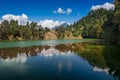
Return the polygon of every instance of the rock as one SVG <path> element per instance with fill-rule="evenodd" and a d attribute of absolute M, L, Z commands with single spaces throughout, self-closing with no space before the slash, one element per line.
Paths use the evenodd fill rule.
<path fill-rule="evenodd" d="M 45 33 L 44 38 L 45 40 L 49 40 L 52 39 L 50 40 L 57 39 L 58 39 L 55 31 L 50 31 L 46 33 Z"/>
<path fill-rule="evenodd" d="M 8 40 L 13 40 L 14 38 L 14 36 L 13 35 L 9 35 L 8 38 Z"/>

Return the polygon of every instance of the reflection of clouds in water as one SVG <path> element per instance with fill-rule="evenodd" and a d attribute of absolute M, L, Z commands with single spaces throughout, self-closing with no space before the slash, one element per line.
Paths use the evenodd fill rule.
<path fill-rule="evenodd" d="M 68 51 L 64 51 L 66 52 L 58 51 L 60 50 L 53 48 L 55 47 L 51 47 L 48 49 L 43 48 L 42 51 L 38 48 L 34 49 L 35 52 L 34 53 L 38 55 L 36 56 L 42 56 L 47 58 L 51 57 L 50 58 L 54 56 L 63 56 L 61 57 L 65 56 L 68 57 L 67 61 L 61 60 L 57 62 L 57 67 L 56 65 L 58 72 L 60 72 L 65 69 L 67 70 L 71 70 L 72 68 L 72 63 L 69 59 L 71 55 L 72 57 L 73 53 L 74 52 Z M 33 55 L 29 52 L 27 53 L 18 53 L 16 57 L 11 58 L 9 57 L 5 59 L 1 57 L 0 56 L 0 60 L 1 64 L 4 64 L 3 66 L 1 65 L 0 67 L 10 66 L 8 67 L 13 68 L 14 68 L 14 70 L 18 71 L 23 73 L 26 72 L 27 66 L 28 68 L 27 64 L 25 64 L 28 59 L 27 57 L 31 57 Z"/>
<path fill-rule="evenodd" d="M 55 56 L 62 55 L 69 55 L 70 54 L 71 56 L 72 52 L 71 51 L 65 52 L 61 52 L 58 50 L 52 47 L 50 48 L 46 50 L 45 51 L 45 47 L 41 52 L 42 53 L 38 53 L 38 55 L 47 57 L 51 57 L 55 55 Z"/>
<path fill-rule="evenodd" d="M 33 50 L 35 51 L 35 54 L 39 55 L 39 56 L 44 56 L 44 57 L 51 57 L 55 55 L 56 56 L 62 55 L 62 56 L 69 56 L 73 54 L 71 51 L 62 52 L 54 48 L 54 47 L 50 47 L 49 49 L 45 49 L 44 47 L 42 51 L 39 50 L 39 48 L 37 48 Z M 5 60 L 4 58 L 0 57 L 0 60 L 4 62 L 7 62 L 7 63 L 9 62 L 9 63 L 26 63 L 27 59 L 28 56 L 30 57 L 31 55 L 30 52 L 29 53 L 18 53 L 16 57 L 10 58 L 9 56 Z M 29 55 L 27 56 L 27 55 Z"/>
<path fill-rule="evenodd" d="M 108 74 L 110 73 L 107 71 L 111 70 L 109 68 L 101 69 L 103 68 L 93 67 L 93 71 L 102 72 L 104 72 Z"/>
<path fill-rule="evenodd" d="M 44 49 L 46 48 L 43 49 L 39 55 L 47 57 L 55 55 L 59 55 L 60 51 L 52 47 L 46 50 Z"/>
<path fill-rule="evenodd" d="M 70 70 L 72 69 L 72 62 L 70 61 L 68 61 L 67 65 L 67 69 Z"/>
<path fill-rule="evenodd" d="M 67 70 L 72 70 L 72 66 L 73 66 L 71 61 L 67 61 L 65 62 L 62 61 L 58 62 L 57 66 L 59 74 L 63 69 L 64 71 L 63 67 L 64 68 Z"/>
<path fill-rule="evenodd" d="M 2 63 L 3 62 L 12 63 L 25 63 L 27 59 L 27 57 L 26 53 L 20 53 L 22 54 L 18 53 L 17 55 L 18 56 L 14 58 L 10 58 L 8 57 L 7 59 L 3 59 L 1 58 Z"/>
<path fill-rule="evenodd" d="M 62 71 L 63 63 L 62 62 L 58 62 L 57 68 L 58 66 L 58 72 L 61 72 Z"/>
<path fill-rule="evenodd" d="M 45 48 L 39 53 L 37 53 L 37 55 L 46 57 L 47 58 L 55 56 L 66 56 L 67 57 L 68 55 L 68 59 L 66 59 L 67 61 L 62 60 L 58 61 L 57 66 L 58 71 L 59 73 L 62 72 L 62 69 L 63 71 L 65 67 L 66 70 L 72 70 L 72 65 L 73 67 L 72 62 L 69 56 L 75 55 L 72 53 L 74 52 L 69 51 L 63 52 L 58 50 L 53 47 L 49 47 L 51 48 L 45 50 Z"/>
<path fill-rule="evenodd" d="M 9 67 L 11 71 L 12 69 L 13 73 L 15 71 L 22 73 L 26 73 L 27 65 L 23 63 L 26 63 L 27 59 L 27 57 L 26 53 L 19 54 L 19 52 L 17 56 L 18 57 L 13 58 L 9 58 L 9 57 L 6 59 L 4 59 L 0 58 L 0 64 L 3 64 L 1 65 L 0 66 L 0 68 L 4 68 Z"/>

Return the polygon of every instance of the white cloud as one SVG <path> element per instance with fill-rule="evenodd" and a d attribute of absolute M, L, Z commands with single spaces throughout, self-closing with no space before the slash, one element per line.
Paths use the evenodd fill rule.
<path fill-rule="evenodd" d="M 57 12 L 60 13 L 65 13 L 65 12 L 62 8 L 58 8 Z"/>
<path fill-rule="evenodd" d="M 108 2 L 104 3 L 106 4 L 100 5 L 93 5 L 91 9 L 92 10 L 96 10 L 102 8 L 108 10 L 114 10 L 115 6 L 115 5 Z"/>
<path fill-rule="evenodd" d="M 47 19 L 39 22 L 38 21 L 38 25 L 41 25 L 44 29 L 45 27 L 50 28 L 54 28 L 55 26 L 59 26 L 64 23 L 66 22 L 62 22 L 50 20 Z"/>
<path fill-rule="evenodd" d="M 54 10 L 53 13 L 57 13 L 64 14 L 65 12 L 62 8 L 58 8 L 55 12 Z"/>
<path fill-rule="evenodd" d="M 17 20 L 19 25 L 24 25 L 28 22 L 28 18 L 27 15 L 24 14 L 20 15 L 7 14 L 3 16 L 2 15 L 2 20 L 9 20 L 7 21 L 13 20 Z"/>
<path fill-rule="evenodd" d="M 57 8 L 59 9 L 53 11 L 53 13 L 65 14 L 69 14 L 68 15 L 72 12 L 72 9 L 71 8 L 67 8 L 66 12 L 65 10 L 61 8 Z"/>
<path fill-rule="evenodd" d="M 67 9 L 66 13 L 69 14 L 72 12 L 72 9 L 68 8 Z"/>

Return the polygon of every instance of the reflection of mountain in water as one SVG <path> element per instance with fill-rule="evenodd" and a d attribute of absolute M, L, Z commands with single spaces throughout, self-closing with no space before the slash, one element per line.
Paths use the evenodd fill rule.
<path fill-rule="evenodd" d="M 63 44 L 57 45 L 53 47 L 47 46 L 38 46 L 30 47 L 18 48 L 20 47 L 16 48 L 6 48 L 0 49 L 0 60 L 6 62 L 15 62 L 24 63 L 26 62 L 28 57 L 37 56 L 42 56 L 47 58 L 49 57 L 56 56 L 60 56 L 60 55 L 64 56 L 73 53 L 71 52 L 77 53 L 75 54 L 81 56 L 85 59 L 93 66 L 93 71 L 101 72 L 102 71 L 108 73 L 112 75 L 116 78 L 119 78 L 115 76 L 119 76 L 120 78 L 120 63 L 119 65 L 120 61 L 120 51 L 119 47 L 108 47 L 96 45 L 88 45 L 88 43 L 78 43 L 76 44 Z M 61 68 L 62 63 L 59 63 L 58 67 Z"/>
<path fill-rule="evenodd" d="M 41 51 L 42 52 L 37 54 L 41 56 L 50 57 L 51 56 L 52 58 L 52 56 L 65 55 L 71 54 L 71 51 L 63 52 L 59 51 L 59 50 L 52 47 L 48 48 L 50 49 L 45 50 L 45 48 Z"/>

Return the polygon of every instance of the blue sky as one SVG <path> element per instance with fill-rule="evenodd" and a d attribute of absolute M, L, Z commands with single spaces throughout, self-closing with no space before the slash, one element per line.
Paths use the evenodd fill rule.
<path fill-rule="evenodd" d="M 30 20 L 37 22 L 41 20 L 49 19 L 60 21 L 70 22 L 70 23 L 74 22 L 78 20 L 84 16 L 87 15 L 90 10 L 91 6 L 96 5 L 101 5 L 107 2 L 113 3 L 113 0 L 0 0 L 0 18 L 4 15 L 8 14 L 19 15 L 23 14 L 23 13 L 27 15 L 29 17 L 29 21 Z M 53 13 L 53 11 L 57 11 L 59 9 L 57 8 L 62 8 L 65 12 L 67 9 L 68 8 L 72 9 L 72 12 L 69 14 L 63 13 L 65 14 Z"/>

